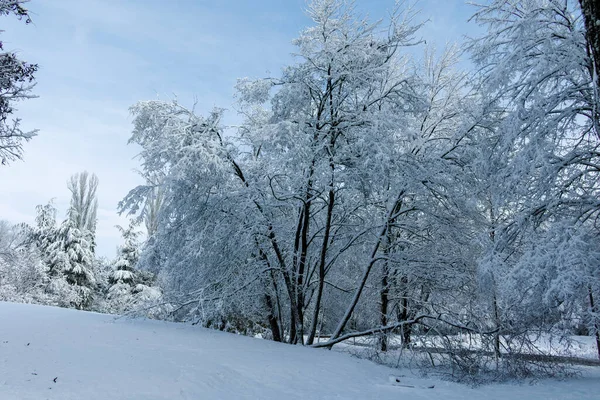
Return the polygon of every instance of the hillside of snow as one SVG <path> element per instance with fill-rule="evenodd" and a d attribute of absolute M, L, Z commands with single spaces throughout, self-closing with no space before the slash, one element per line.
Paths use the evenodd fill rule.
<path fill-rule="evenodd" d="M 199 328 L 195 326 L 147 320 L 116 319 L 112 316 L 51 307 L 6 303 L 0 303 L 0 400 L 49 400 L 106 400 L 241 399 L 345 399 L 415 399 L 544 399 L 597 399 L 600 392 L 600 370 L 592 368 L 584 369 L 579 378 L 560 381 L 546 380 L 532 384 L 512 384 L 492 385 L 475 388 L 436 379 L 421 379 L 404 370 L 395 370 L 337 352 L 287 345 Z M 413 387 L 398 386 L 394 379 L 400 376 L 400 383 Z"/>

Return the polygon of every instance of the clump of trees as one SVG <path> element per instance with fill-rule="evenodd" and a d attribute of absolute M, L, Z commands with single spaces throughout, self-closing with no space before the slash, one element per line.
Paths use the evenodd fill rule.
<path fill-rule="evenodd" d="M 314 0 L 308 10 L 314 23 L 296 38 L 296 61 L 271 78 L 239 80 L 236 97 L 244 122 L 235 130 L 224 128 L 220 108 L 202 116 L 174 101 L 141 101 L 131 108 L 135 124 L 130 142 L 141 146 L 142 173 L 148 183 L 133 189 L 120 205 L 121 211 L 145 216 L 160 192 L 160 208 L 153 208 L 152 237 L 140 255 L 140 265 L 160 273 L 177 318 L 197 320 L 206 326 L 269 337 L 277 341 L 328 348 L 351 337 L 374 336 L 380 352 L 390 349 L 390 337 L 400 338 L 402 347 L 423 348 L 429 334 L 442 358 L 467 375 L 483 371 L 514 373 L 518 353 L 535 354 L 533 333 L 567 333 L 582 329 L 598 338 L 600 282 L 598 257 L 599 173 L 598 87 L 594 35 L 586 27 L 579 2 L 557 0 L 493 1 L 478 8 L 473 18 L 487 33 L 469 42 L 469 54 L 475 67 L 467 72 L 458 68 L 461 53 L 452 47 L 441 53 L 427 47 L 418 61 L 405 49 L 421 45 L 414 11 L 397 6 L 385 24 L 360 18 L 344 1 Z M 473 349 L 454 339 L 459 333 L 473 336 Z"/>
<path fill-rule="evenodd" d="M 139 234 L 133 225 L 122 231 L 124 242 L 115 261 L 98 258 L 95 253 L 95 244 L 98 178 L 93 174 L 85 172 L 72 176 L 67 185 L 71 193 L 71 201 L 64 221 L 57 223 L 57 210 L 52 202 L 37 208 L 36 222 L 34 226 L 23 224 L 12 226 L 5 222 L 0 223 L 0 266 L 2 273 L 0 284 L 0 299 L 5 300 L 46 304 L 79 309 L 113 313 L 134 312 L 162 302 L 160 289 L 156 288 L 154 274 L 137 270 L 137 258 L 143 244 L 138 241 Z M 144 315 L 157 316 L 166 308 L 162 306 L 148 312 L 144 311 Z"/>
<path fill-rule="evenodd" d="M 235 96 L 244 123 L 234 128 L 222 125 L 223 109 L 199 115 L 175 101 L 142 101 L 131 107 L 134 127 L 130 142 L 140 146 L 144 184 L 134 188 L 118 206 L 135 221 L 122 231 L 123 243 L 112 263 L 95 256 L 97 178 L 84 172 L 73 177 L 68 185 L 72 198 L 66 219 L 58 226 L 53 203 L 38 207 L 35 226 L 0 224 L 0 298 L 117 313 L 143 308 L 156 318 L 167 312 L 176 320 L 192 320 L 207 327 L 270 338 L 276 341 L 329 348 L 350 338 L 367 337 L 382 354 L 397 346 L 427 355 L 421 358 L 465 376 L 530 374 L 551 359 L 537 347 L 539 340 L 563 339 L 575 333 L 595 336 L 600 358 L 600 248 L 598 222 L 600 215 L 599 17 L 596 2 L 585 0 L 494 0 L 477 7 L 472 19 L 485 30 L 480 37 L 468 40 L 465 53 L 451 47 L 439 52 L 419 41 L 420 24 L 413 9 L 397 5 L 387 20 L 374 23 L 358 15 L 342 0 L 313 0 L 307 10 L 314 23 L 295 39 L 296 59 L 278 75 L 263 79 L 239 79 Z M 20 158 L 23 142 L 34 134 L 20 131 L 18 120 L 7 122 L 17 100 L 30 97 L 36 65 L 25 63 L 11 53 L 0 53 L 0 158 L 5 162 Z M 30 20 L 21 0 L 0 0 L 0 13 Z M 143 220 L 148 236 L 142 245 L 137 227 Z M 464 71 L 459 67 L 462 56 L 468 56 L 473 67 Z M 421 46 L 423 57 L 413 56 Z"/>

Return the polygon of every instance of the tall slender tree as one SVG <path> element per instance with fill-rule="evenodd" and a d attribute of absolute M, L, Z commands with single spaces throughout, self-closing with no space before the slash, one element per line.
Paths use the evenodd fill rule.
<path fill-rule="evenodd" d="M 95 236 L 97 220 L 97 214 L 98 202 L 97 197 L 98 179 L 95 174 L 90 174 L 86 171 L 73 175 L 68 182 L 68 188 L 71 193 L 70 209 L 73 211 L 68 214 L 72 220 L 73 226 L 82 232 L 88 232 L 92 239 L 92 250 L 95 250 Z"/>

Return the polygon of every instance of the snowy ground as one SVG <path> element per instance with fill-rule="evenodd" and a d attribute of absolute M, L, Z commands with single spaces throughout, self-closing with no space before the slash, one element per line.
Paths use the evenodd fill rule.
<path fill-rule="evenodd" d="M 541 381 L 534 384 L 509 384 L 484 386 L 475 389 L 449 382 L 433 379 L 423 379 L 413 376 L 407 371 L 392 369 L 336 352 L 292 346 L 193 327 L 188 325 L 143 320 L 115 319 L 111 316 L 40 306 L 0 303 L 0 400 L 49 399 L 64 400 L 125 399 L 129 400 L 182 399 L 346 399 L 442 399 L 446 400 L 461 399 L 563 399 L 597 399 L 600 392 L 600 369 L 585 368 L 580 378 L 561 381 Z M 417 387 L 413 388 L 396 386 L 394 377 L 401 375 L 400 383 Z"/>

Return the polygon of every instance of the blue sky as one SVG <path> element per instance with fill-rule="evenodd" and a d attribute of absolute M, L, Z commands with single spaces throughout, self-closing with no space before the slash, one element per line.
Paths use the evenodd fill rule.
<path fill-rule="evenodd" d="M 291 42 L 310 21 L 304 12 L 307 2 L 303 0 L 33 0 L 28 4 L 34 24 L 28 25 L 9 17 L 0 17 L 1 36 L 5 49 L 17 51 L 23 59 L 40 64 L 35 93 L 39 98 L 19 103 L 17 113 L 26 129 L 40 129 L 39 135 L 26 145 L 24 161 L 0 168 L 0 218 L 13 222 L 33 222 L 35 206 L 55 197 L 61 220 L 70 201 L 66 183 L 70 175 L 85 170 L 96 173 L 100 180 L 97 242 L 99 254 L 113 258 L 120 240 L 115 225 L 128 223 L 126 219 L 116 214 L 116 204 L 127 192 L 141 181 L 135 172 L 137 148 L 126 145 L 132 128 L 128 108 L 137 101 L 157 98 L 168 100 L 176 96 L 182 104 L 190 105 L 196 100 L 198 113 L 205 113 L 215 106 L 228 108 L 225 123 L 234 123 L 237 119 L 232 107 L 233 88 L 237 78 L 276 75 L 281 68 L 293 61 Z M 421 0 L 416 7 L 421 9 L 420 18 L 430 20 L 419 34 L 440 49 L 447 43 L 461 42 L 464 35 L 472 35 L 477 30 L 468 20 L 474 9 L 462 0 Z M 394 0 L 356 0 L 356 8 L 359 13 L 367 13 L 373 20 L 385 17 L 394 4 Z"/>

